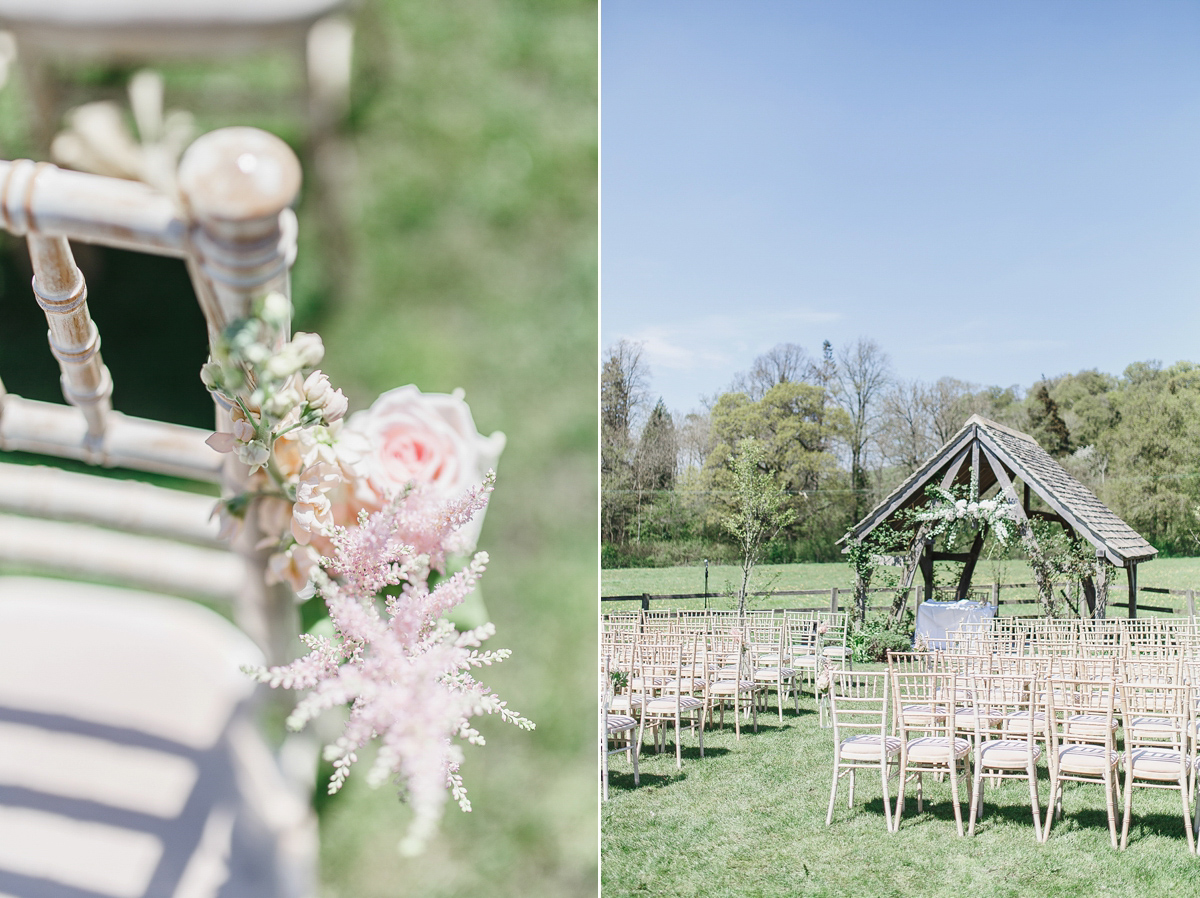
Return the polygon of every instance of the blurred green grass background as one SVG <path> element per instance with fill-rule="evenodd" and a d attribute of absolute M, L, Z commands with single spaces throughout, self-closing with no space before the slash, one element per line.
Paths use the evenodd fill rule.
<path fill-rule="evenodd" d="M 509 436 L 480 544 L 493 558 L 482 587 L 497 634 L 489 645 L 514 649 L 512 658 L 481 678 L 538 725 L 532 734 L 485 719 L 486 748 L 467 747 L 463 772 L 475 810 L 466 815 L 449 805 L 441 833 L 422 857 L 405 860 L 395 850 L 409 817 L 390 786 L 372 792 L 353 774 L 341 795 L 320 803 L 322 894 L 331 898 L 418 895 L 572 896 L 596 894 L 598 830 L 594 712 L 595 600 L 598 579 L 597 482 L 597 7 L 591 0 L 446 0 L 438 3 L 380 0 L 353 9 L 356 29 L 352 105 L 344 132 L 355 162 L 339 174 L 346 228 L 331 236 L 315 198 L 312 166 L 298 210 L 302 239 L 293 277 L 297 330 L 317 330 L 328 348 L 324 369 L 360 409 L 385 390 L 410 382 L 435 393 L 463 387 L 480 431 L 502 430 Z M 253 124 L 278 133 L 303 153 L 303 121 L 286 102 L 271 103 L 272 92 L 286 96 L 299 74 L 285 57 L 164 66 L 167 107 L 194 111 L 200 131 L 231 124 Z M 5 156 L 45 157 L 30 145 L 21 82 L 17 77 L 0 93 L 0 141 Z M 108 358 L 118 337 L 106 328 L 103 280 L 125 269 L 109 259 L 94 283 L 81 255 Z M 118 95 L 129 71 L 84 71 L 88 84 Z M 146 294 L 177 274 L 168 259 L 146 261 Z M 118 376 L 117 408 L 150 415 L 128 380 Z M 26 348 L 5 345 L 5 375 L 12 391 L 42 398 L 8 376 Z M 53 361 L 43 345 L 28 351 L 53 379 Z M 4 277 L 24 280 L 17 263 L 5 263 Z M 203 392 L 187 399 L 208 415 Z"/>

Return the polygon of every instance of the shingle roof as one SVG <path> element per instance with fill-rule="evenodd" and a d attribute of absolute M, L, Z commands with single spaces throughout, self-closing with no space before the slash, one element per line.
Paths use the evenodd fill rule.
<path fill-rule="evenodd" d="M 851 532 L 850 538 L 860 539 L 901 509 L 922 505 L 926 501 L 924 486 L 948 473 L 963 455 L 980 449 L 980 494 L 996 483 L 997 477 L 985 455 L 990 452 L 1009 478 L 1017 477 L 1073 527 L 1079 536 L 1086 539 L 1118 566 L 1124 567 L 1152 559 L 1158 551 L 1116 515 L 1058 463 L 1030 436 L 974 414 L 955 436 L 859 522 Z M 954 482 L 966 482 L 970 475 L 970 464 L 965 464 L 958 472 Z"/>

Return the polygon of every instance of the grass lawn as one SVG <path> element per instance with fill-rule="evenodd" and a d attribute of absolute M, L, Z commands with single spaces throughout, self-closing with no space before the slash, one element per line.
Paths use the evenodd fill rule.
<path fill-rule="evenodd" d="M 699 593 L 704 591 L 704 567 L 696 566 L 665 568 L 619 568 L 601 570 L 602 596 L 622 595 Z M 848 563 L 761 565 L 753 570 L 750 590 L 828 590 L 833 587 L 848 591 L 853 588 L 853 574 Z M 1162 558 L 1138 566 L 1138 586 L 1174 589 L 1200 588 L 1200 558 Z M 1025 560 L 994 561 L 982 559 L 977 567 L 974 586 L 985 587 L 995 580 L 1001 583 L 1033 583 L 1033 574 Z M 711 565 L 709 571 L 710 608 L 732 607 L 730 597 L 741 582 L 741 568 L 729 565 Z M 821 597 L 770 596 L 754 598 L 752 607 L 789 607 L 821 604 Z M 1186 604 L 1182 596 L 1139 593 L 1139 604 L 1181 608 Z M 1110 602 L 1124 601 L 1126 586 L 1124 573 L 1118 572 L 1110 593 Z M 1037 611 L 1034 605 L 1001 605 L 1001 613 L 1029 615 Z M 700 607 L 702 599 L 655 603 L 652 607 L 669 608 Z M 1036 589 L 1002 590 L 1001 598 L 1036 598 Z M 636 603 L 607 603 L 603 610 L 635 608 Z M 882 593 L 875 601 L 881 605 L 886 599 Z M 1115 609 L 1113 614 L 1123 614 L 1125 609 Z"/>
<path fill-rule="evenodd" d="M 824 825 L 832 770 L 832 731 L 819 729 L 811 695 L 796 715 L 788 707 L 782 727 L 773 712 L 760 717 L 759 732 L 734 740 L 731 728 L 705 733 L 705 758 L 699 758 L 694 737 L 684 733 L 684 768 L 677 772 L 673 752 L 658 757 L 647 747 L 641 755 L 641 786 L 634 788 L 631 770 L 623 755 L 611 756 L 610 801 L 602 805 L 602 890 L 606 898 L 636 895 L 708 896 L 961 896 L 1145 896 L 1194 894 L 1200 862 L 1187 852 L 1178 794 L 1135 789 L 1128 850 L 1121 854 L 1110 848 L 1102 790 L 1087 786 L 1067 787 L 1064 821 L 1056 822 L 1045 845 L 1035 843 L 1026 784 L 1015 781 L 985 792 L 985 813 L 973 839 L 956 837 L 948 784 L 927 781 L 925 813 L 919 815 L 910 792 L 899 833 L 886 832 L 879 779 L 859 774 L 854 808 L 846 809 L 847 785 L 842 782 L 831 828 Z M 1048 780 L 1043 769 L 1041 801 L 1048 801 Z"/>

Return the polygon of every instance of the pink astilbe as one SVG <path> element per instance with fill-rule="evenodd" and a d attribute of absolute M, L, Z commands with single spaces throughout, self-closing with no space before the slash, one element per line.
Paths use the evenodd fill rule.
<path fill-rule="evenodd" d="M 466 568 L 429 588 L 430 573 L 443 570 L 446 553 L 453 550 L 457 531 L 486 505 L 495 477 L 490 472 L 484 483 L 453 502 L 434 502 L 418 488 L 408 490 L 375 513 L 360 515 L 359 526 L 332 530 L 333 557 L 322 561 L 328 573 L 317 576 L 316 586 L 328 606 L 336 637 L 305 636 L 309 653 L 288 665 L 253 672 L 261 681 L 285 688 L 311 689 L 289 716 L 288 726 L 297 730 L 323 711 L 348 704 L 351 710 L 344 734 L 324 751 L 334 768 L 328 790 L 335 793 L 345 781 L 360 749 L 376 737 L 380 747 L 367 781 L 374 786 L 393 776 L 415 814 L 400 848 L 409 854 L 418 851 L 437 826 L 449 792 L 465 812 L 471 809 L 458 771 L 463 752 L 455 738 L 482 745 L 483 740 L 470 719 L 492 713 L 522 728 L 533 729 L 532 723 L 511 710 L 470 674 L 473 669 L 504 660 L 508 651 L 478 651 L 479 645 L 494 632 L 490 624 L 460 634 L 441 617 L 474 589 L 487 564 L 487 553 L 478 552 Z M 398 586 L 399 595 L 386 595 L 382 610 L 376 599 L 385 588 Z"/>

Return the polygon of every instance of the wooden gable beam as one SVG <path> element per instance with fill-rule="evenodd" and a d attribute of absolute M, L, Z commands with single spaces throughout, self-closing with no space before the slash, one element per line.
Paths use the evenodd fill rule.
<path fill-rule="evenodd" d="M 849 536 L 840 538 L 837 543 L 843 543 L 848 539 L 860 540 L 915 497 L 932 478 L 948 464 L 956 476 L 978 429 L 975 424 L 965 429 L 953 440 L 945 446 L 921 468 L 910 477 L 906 486 L 902 485 L 893 495 L 857 524 Z"/>
<path fill-rule="evenodd" d="M 1094 531 L 1083 521 L 1078 518 L 1062 503 L 1033 475 L 1014 459 L 981 428 L 978 437 L 988 456 L 990 465 L 994 461 L 998 465 L 1001 457 L 1018 477 L 1053 509 L 1064 522 L 1068 522 L 1072 530 L 1087 539 L 1095 548 L 1103 550 L 1108 558 L 1117 566 L 1127 567 L 1129 562 L 1109 548 L 1102 537 Z M 1021 501 L 1017 496 L 1006 470 L 1002 482 L 1007 481 L 1011 490 L 1011 497 L 1018 507 L 1024 520 L 1028 520 Z"/>

